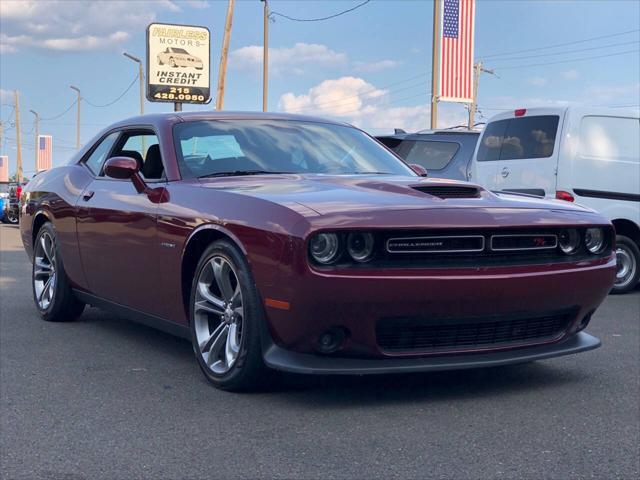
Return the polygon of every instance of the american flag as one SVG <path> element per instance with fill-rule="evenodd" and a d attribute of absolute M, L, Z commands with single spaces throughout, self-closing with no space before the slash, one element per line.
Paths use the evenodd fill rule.
<path fill-rule="evenodd" d="M 440 52 L 440 70 L 438 96 L 441 101 L 463 102 L 472 103 L 473 90 L 474 28 L 475 6 L 475 0 L 438 0 L 443 2 L 442 9 L 442 34 Z"/>
<path fill-rule="evenodd" d="M 0 182 L 8 182 L 9 178 L 9 173 L 8 156 L 0 156 Z"/>
<path fill-rule="evenodd" d="M 37 173 L 45 170 L 51 169 L 52 165 L 52 137 L 49 135 L 39 135 L 38 139 L 37 163 L 36 167 Z"/>

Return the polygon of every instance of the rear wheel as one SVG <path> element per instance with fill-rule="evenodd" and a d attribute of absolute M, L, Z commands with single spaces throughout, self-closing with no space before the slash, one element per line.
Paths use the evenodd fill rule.
<path fill-rule="evenodd" d="M 640 250 L 637 244 L 631 238 L 621 235 L 616 235 L 616 257 L 617 265 L 616 278 L 612 292 L 617 294 L 626 293 L 634 289 L 640 278 Z"/>
<path fill-rule="evenodd" d="M 7 222 L 11 224 L 16 224 L 19 222 L 19 218 L 18 209 L 12 206 L 10 206 L 6 213 L 5 217 Z"/>
<path fill-rule="evenodd" d="M 59 322 L 76 320 L 81 314 L 85 305 L 75 297 L 68 282 L 59 250 L 55 231 L 51 223 L 47 222 L 43 224 L 37 236 L 34 248 L 32 272 L 32 286 L 34 302 L 43 320 Z"/>
<path fill-rule="evenodd" d="M 199 262 L 192 286 L 190 306 L 190 319 L 193 347 L 199 366 L 208 380 L 217 387 L 229 390 L 242 390 L 256 387 L 265 373 L 262 357 L 260 337 L 261 324 L 264 320 L 258 293 L 250 273 L 248 265 L 240 251 L 230 242 L 222 240 L 213 243 L 203 254 Z"/>

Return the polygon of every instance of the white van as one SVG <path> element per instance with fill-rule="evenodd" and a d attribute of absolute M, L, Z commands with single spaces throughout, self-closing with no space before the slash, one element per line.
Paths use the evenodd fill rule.
<path fill-rule="evenodd" d="M 632 290 L 640 279 L 640 114 L 613 109 L 565 107 L 520 109 L 499 114 L 490 119 L 480 138 L 471 164 L 470 179 L 492 190 L 531 194 L 580 203 L 596 210 L 611 220 L 616 228 L 618 271 L 613 292 L 620 293 Z"/>

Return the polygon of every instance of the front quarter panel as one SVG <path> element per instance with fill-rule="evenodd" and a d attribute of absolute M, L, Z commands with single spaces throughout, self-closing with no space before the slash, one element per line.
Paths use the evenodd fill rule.
<path fill-rule="evenodd" d="M 75 206 L 81 194 L 91 181 L 91 177 L 85 167 L 76 164 L 57 168 L 40 174 L 28 183 L 23 192 L 23 203 L 20 226 L 22 240 L 25 250 L 31 259 L 33 252 L 33 238 L 36 233 L 33 227 L 35 221 L 42 215 L 52 222 L 57 234 L 60 251 L 64 262 L 66 274 L 73 285 L 82 288 L 87 288 L 86 282 L 79 254 L 76 231 L 76 210 Z"/>

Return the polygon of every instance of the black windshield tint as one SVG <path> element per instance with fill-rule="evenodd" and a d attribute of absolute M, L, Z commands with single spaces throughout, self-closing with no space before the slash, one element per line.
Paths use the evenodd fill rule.
<path fill-rule="evenodd" d="M 285 120 L 217 120 L 213 121 L 197 121 L 178 124 L 174 129 L 174 136 L 180 170 L 184 178 L 208 176 L 223 172 L 248 171 L 285 172 L 323 174 L 358 174 L 379 172 L 400 175 L 416 175 L 409 168 L 377 142 L 359 130 L 351 127 L 333 124 Z"/>
<path fill-rule="evenodd" d="M 405 160 L 410 164 L 418 164 L 429 170 L 440 170 L 445 168 L 454 157 L 459 149 L 459 144 L 452 142 L 430 141 L 415 141 L 406 155 Z"/>
<path fill-rule="evenodd" d="M 487 126 L 480 145 L 477 158 L 478 161 L 526 159 L 550 157 L 553 153 L 559 118 L 556 114 L 547 116 L 536 116 L 515 118 L 493 122 Z"/>

